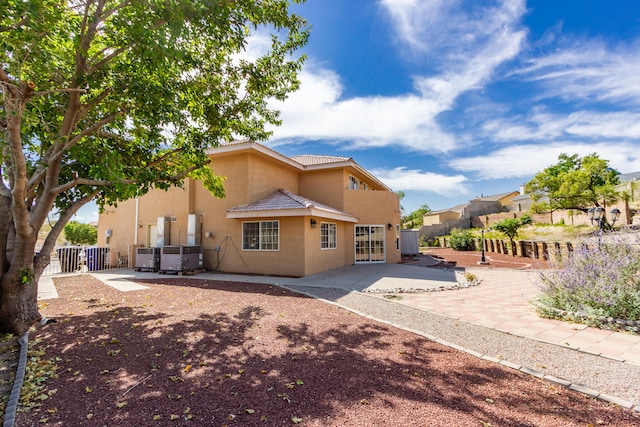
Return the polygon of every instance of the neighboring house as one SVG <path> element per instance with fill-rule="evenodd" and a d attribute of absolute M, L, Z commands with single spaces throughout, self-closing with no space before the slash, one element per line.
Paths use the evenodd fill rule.
<path fill-rule="evenodd" d="M 458 205 L 448 209 L 426 213 L 423 217 L 423 226 L 419 232 L 419 236 L 432 237 L 447 234 L 454 228 L 465 229 L 472 227 L 472 218 L 484 215 L 506 211 L 512 204 L 513 199 L 519 195 L 519 192 L 514 191 L 488 196 L 483 196 L 470 200 L 467 204 Z"/>
<path fill-rule="evenodd" d="M 462 215 L 463 209 L 469 205 L 467 204 L 461 204 L 444 210 L 434 211 L 426 213 L 423 217 L 423 226 L 429 226 L 434 225 L 443 224 L 447 222 L 457 221 Z"/>
<path fill-rule="evenodd" d="M 396 263 L 400 261 L 400 208 L 398 195 L 350 158 L 306 155 L 289 158 L 263 145 L 253 142 L 234 142 L 210 150 L 211 166 L 215 173 L 225 177 L 226 198 L 216 199 L 197 181 L 187 180 L 182 188 L 173 188 L 167 191 L 154 190 L 142 197 L 119 203 L 117 207 L 107 207 L 99 219 L 99 244 L 129 248 L 129 253 L 133 256 L 135 246 L 202 245 L 204 250 L 204 267 L 216 271 L 298 277 L 344 266 L 363 263 Z"/>
<path fill-rule="evenodd" d="M 426 226 L 442 224 L 468 219 L 473 216 L 476 216 L 506 211 L 513 205 L 513 200 L 521 194 L 516 191 L 478 197 L 465 204 L 458 205 L 448 209 L 426 213 L 423 218 L 423 225 Z"/>
<path fill-rule="evenodd" d="M 638 172 L 628 173 L 619 175 L 620 183 L 617 188 L 620 191 L 626 193 L 628 196 L 628 200 L 630 223 L 636 224 L 640 224 L 640 171 Z"/>

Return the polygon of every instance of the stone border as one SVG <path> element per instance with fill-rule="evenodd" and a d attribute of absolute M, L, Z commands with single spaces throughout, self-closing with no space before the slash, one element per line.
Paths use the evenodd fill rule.
<path fill-rule="evenodd" d="M 360 292 L 367 294 L 406 294 L 419 293 L 440 292 L 445 291 L 466 289 L 478 286 L 481 284 L 481 280 L 477 280 L 473 281 L 467 281 L 462 283 L 458 283 L 446 286 L 440 286 L 432 288 L 399 288 L 377 289 L 366 289 Z"/>
<path fill-rule="evenodd" d="M 640 320 L 636 321 L 623 319 L 617 319 L 610 317 L 590 315 L 584 312 L 578 312 L 560 309 L 545 305 L 539 302 L 535 302 L 536 311 L 541 315 L 546 314 L 550 317 L 589 325 L 615 331 L 623 331 L 638 335 L 640 332 Z"/>
<path fill-rule="evenodd" d="M 27 359 L 28 347 L 29 332 L 27 332 L 19 338 L 18 341 L 20 348 L 19 360 L 13 384 L 5 410 L 3 427 L 13 427 L 15 422 L 15 418 L 21 390 L 25 377 Z"/>
<path fill-rule="evenodd" d="M 479 286 L 480 280 L 475 282 L 467 282 L 465 283 L 447 286 L 441 286 L 433 288 L 400 288 L 378 289 L 366 289 L 362 291 L 363 293 L 376 294 L 400 294 L 421 293 L 438 292 L 454 290 L 459 290 Z"/>

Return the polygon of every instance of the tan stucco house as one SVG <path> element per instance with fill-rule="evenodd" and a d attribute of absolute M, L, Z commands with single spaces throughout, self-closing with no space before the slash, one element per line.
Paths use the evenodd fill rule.
<path fill-rule="evenodd" d="M 117 207 L 107 207 L 99 218 L 99 245 L 126 251 L 133 266 L 136 248 L 175 245 L 202 245 L 205 268 L 225 272 L 289 276 L 299 277 L 344 266 L 363 263 L 396 263 L 400 261 L 400 208 L 398 195 L 350 158 L 310 155 L 287 157 L 261 144 L 249 141 L 226 144 L 208 151 L 214 173 L 225 177 L 226 198 L 216 199 L 198 181 L 188 180 L 182 188 L 173 188 L 167 191 L 153 190 L 142 197 L 119 203 Z"/>

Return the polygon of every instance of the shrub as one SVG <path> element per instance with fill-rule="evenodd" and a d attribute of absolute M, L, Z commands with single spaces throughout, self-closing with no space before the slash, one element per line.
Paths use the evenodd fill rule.
<path fill-rule="evenodd" d="M 64 226 L 64 234 L 67 241 L 73 245 L 81 245 L 85 244 L 92 245 L 97 242 L 97 228 L 88 224 L 84 224 L 73 221 Z"/>
<path fill-rule="evenodd" d="M 640 320 L 640 252 L 638 244 L 619 241 L 609 241 L 598 245 L 587 246 L 583 245 L 575 247 L 572 256 L 561 264 L 551 265 L 549 271 L 539 272 L 539 284 L 543 294 L 540 301 L 543 305 L 557 309 L 580 313 L 585 316 L 633 320 Z"/>
<path fill-rule="evenodd" d="M 451 235 L 450 242 L 450 246 L 455 250 L 461 251 L 465 251 L 472 250 L 473 246 L 473 240 L 474 238 L 471 232 L 467 230 L 453 229 Z"/>
<path fill-rule="evenodd" d="M 420 236 L 418 239 L 418 245 L 421 247 L 428 247 L 437 246 L 437 244 L 438 240 L 431 237 L 424 236 Z"/>

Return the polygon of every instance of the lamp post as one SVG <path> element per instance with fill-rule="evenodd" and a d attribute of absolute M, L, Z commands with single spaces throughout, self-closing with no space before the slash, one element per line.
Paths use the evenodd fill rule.
<path fill-rule="evenodd" d="M 599 228 L 598 239 L 598 243 L 600 247 L 601 237 L 603 232 L 606 224 L 605 211 L 602 207 L 599 206 L 595 208 L 593 207 L 587 211 L 588 217 L 591 223 L 592 224 L 596 223 Z M 610 212 L 612 222 L 611 225 L 612 227 L 619 218 L 620 218 L 621 212 L 618 208 L 613 208 Z"/>
<path fill-rule="evenodd" d="M 481 231 L 481 247 L 482 245 L 481 254 L 481 261 L 477 263 L 480 265 L 487 265 L 490 263 L 486 261 L 485 254 L 485 246 L 484 231 L 484 227 Z"/>

